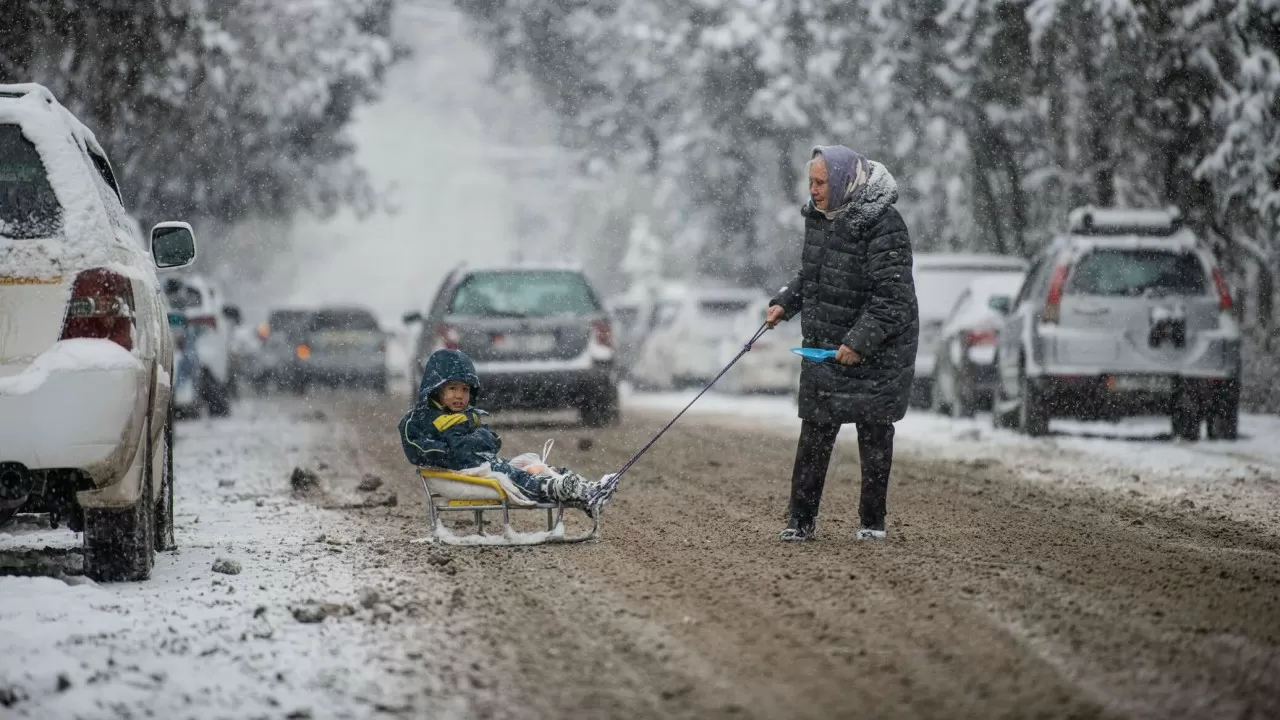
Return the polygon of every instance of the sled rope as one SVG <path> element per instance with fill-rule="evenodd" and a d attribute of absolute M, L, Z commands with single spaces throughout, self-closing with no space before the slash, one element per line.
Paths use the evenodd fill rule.
<path fill-rule="evenodd" d="M 648 450 L 654 446 L 667 430 L 671 428 L 690 407 L 704 394 L 739 360 L 752 349 L 753 344 L 761 338 L 769 328 L 767 321 L 755 333 L 732 360 L 669 422 L 644 446 L 622 466 L 620 470 L 609 480 L 610 485 L 616 487 L 622 475 L 640 459 Z"/>

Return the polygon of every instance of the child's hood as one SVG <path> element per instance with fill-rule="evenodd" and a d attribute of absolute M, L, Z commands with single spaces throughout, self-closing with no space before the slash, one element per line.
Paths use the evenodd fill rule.
<path fill-rule="evenodd" d="M 418 402 L 426 402 L 430 395 L 450 381 L 458 381 L 466 383 L 471 388 L 471 400 L 473 404 L 480 395 L 481 385 L 473 362 L 463 351 L 448 349 L 434 351 L 427 361 L 418 394 Z"/>

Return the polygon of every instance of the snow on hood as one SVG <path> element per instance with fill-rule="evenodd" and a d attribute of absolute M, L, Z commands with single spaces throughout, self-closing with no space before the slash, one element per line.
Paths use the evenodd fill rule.
<path fill-rule="evenodd" d="M 0 396 L 12 396 L 29 394 L 42 386 L 53 373 L 72 371 L 142 369 L 142 363 L 129 351 L 112 341 L 104 339 L 72 339 L 57 342 L 48 350 L 37 357 L 34 362 L 17 375 L 0 378 Z"/>
<path fill-rule="evenodd" d="M 26 92 L 21 98 L 0 98 L 0 124 L 16 124 L 34 145 L 44 164 L 51 185 L 63 211 L 62 237 L 14 240 L 0 236 L 0 266 L 7 275 L 58 278 L 61 274 L 115 263 L 133 266 L 150 267 L 147 255 L 129 232 L 116 228 L 97 188 L 83 147 L 100 148 L 92 134 L 45 90 L 38 85 L 17 85 L 2 88 Z"/>

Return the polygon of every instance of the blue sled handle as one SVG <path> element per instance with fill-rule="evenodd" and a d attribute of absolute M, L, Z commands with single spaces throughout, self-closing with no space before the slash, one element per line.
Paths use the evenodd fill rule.
<path fill-rule="evenodd" d="M 790 351 L 810 361 L 819 362 L 836 358 L 837 351 L 824 349 L 799 347 L 801 348 L 792 348 Z"/>

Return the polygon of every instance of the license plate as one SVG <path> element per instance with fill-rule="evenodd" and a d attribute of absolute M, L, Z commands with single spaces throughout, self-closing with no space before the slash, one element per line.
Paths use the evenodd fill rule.
<path fill-rule="evenodd" d="M 505 334 L 493 336 L 493 348 L 505 352 L 543 353 L 553 350 L 556 345 L 556 339 L 554 335 L 548 334 Z"/>
<path fill-rule="evenodd" d="M 1165 376 L 1122 376 L 1112 376 L 1110 386 L 1113 390 L 1120 391 L 1165 392 L 1172 392 L 1172 378 Z"/>

